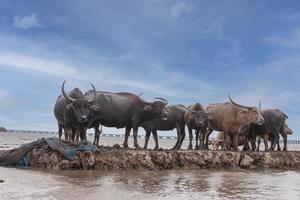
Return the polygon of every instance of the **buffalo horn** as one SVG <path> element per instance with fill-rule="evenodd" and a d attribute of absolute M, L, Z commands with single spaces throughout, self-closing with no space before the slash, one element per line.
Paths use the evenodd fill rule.
<path fill-rule="evenodd" d="M 94 96 L 93 100 L 90 100 L 91 103 L 95 98 L 96 100 L 97 93 L 94 85 L 92 84 L 94 83 L 91 83 L 92 89 L 93 87 Z"/>
<path fill-rule="evenodd" d="M 229 99 L 232 104 L 238 107 L 239 107 L 247 109 L 251 109 L 251 107 L 242 105 L 235 102 L 231 99 L 230 94 L 228 94 Z"/>
<path fill-rule="evenodd" d="M 159 97 L 157 97 L 153 99 L 157 99 L 162 101 L 167 104 L 168 104 L 168 101 L 166 99 Z"/>
<path fill-rule="evenodd" d="M 65 89 L 64 91 L 64 86 L 66 81 L 64 81 L 62 85 L 62 93 L 65 98 L 70 101 L 73 102 L 75 101 L 75 99 L 66 94 Z"/>

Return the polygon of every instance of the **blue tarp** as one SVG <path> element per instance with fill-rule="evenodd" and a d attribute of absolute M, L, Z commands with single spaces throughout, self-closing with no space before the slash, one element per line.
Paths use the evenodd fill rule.
<path fill-rule="evenodd" d="M 71 145 L 70 145 L 63 141 L 56 138 L 46 138 L 45 141 L 52 150 L 55 150 L 61 153 L 63 156 L 69 160 L 74 160 L 76 155 L 76 152 L 79 151 L 89 151 L 97 153 L 100 153 L 100 151 L 97 146 L 88 141 L 80 141 L 79 143 L 75 143 Z"/>

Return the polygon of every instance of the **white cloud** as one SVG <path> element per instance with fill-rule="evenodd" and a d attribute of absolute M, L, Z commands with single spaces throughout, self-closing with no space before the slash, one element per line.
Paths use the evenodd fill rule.
<path fill-rule="evenodd" d="M 171 16 L 176 18 L 184 14 L 187 14 L 191 12 L 192 11 L 192 7 L 184 2 L 179 2 L 171 6 L 170 10 L 171 14 Z"/>
<path fill-rule="evenodd" d="M 41 23 L 37 17 L 37 16 L 34 12 L 33 14 L 24 16 L 20 16 L 20 15 L 14 17 L 13 21 L 12 26 L 16 28 L 27 29 L 35 27 L 40 27 L 41 25 Z"/>
<path fill-rule="evenodd" d="M 61 62 L 53 61 L 50 59 L 43 58 L 34 56 L 9 52 L 0 51 L 0 67 L 12 67 L 16 68 L 29 70 L 31 71 L 44 73 L 52 75 L 66 76 L 71 77 L 82 79 L 86 78 L 85 74 L 80 73 L 74 68 L 68 66 Z"/>

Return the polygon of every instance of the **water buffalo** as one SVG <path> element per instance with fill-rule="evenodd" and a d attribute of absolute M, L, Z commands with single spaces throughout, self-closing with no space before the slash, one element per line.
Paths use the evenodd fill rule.
<path fill-rule="evenodd" d="M 255 149 L 255 142 L 257 137 L 260 138 L 264 138 L 265 150 L 271 150 L 273 151 L 275 148 L 276 144 L 278 144 L 278 150 L 280 150 L 279 141 L 279 134 L 281 134 L 283 138 L 284 142 L 284 146 L 283 150 L 286 151 L 287 149 L 287 135 L 285 132 L 285 120 L 287 119 L 287 115 L 284 114 L 281 110 L 277 109 L 266 109 L 261 112 L 266 122 L 262 125 L 257 125 L 251 124 L 249 130 L 249 136 L 251 143 L 252 149 Z M 270 149 L 268 149 L 268 140 L 272 141 L 271 142 L 271 146 Z M 286 124 L 286 131 L 289 132 L 288 129 L 289 129 Z M 257 149 L 258 151 L 259 149 L 259 145 Z M 260 139 L 259 142 L 260 144 Z"/>
<path fill-rule="evenodd" d="M 192 142 L 193 136 L 192 132 L 194 128 L 195 131 L 196 141 L 196 144 L 195 149 L 199 149 L 199 139 L 200 139 L 200 148 L 203 149 L 204 147 L 204 139 L 207 128 L 207 122 L 205 110 L 203 106 L 201 104 L 197 103 L 196 104 L 189 106 L 187 111 L 184 116 L 185 124 L 187 125 L 189 133 L 189 144 L 188 149 L 192 149 Z M 201 133 L 201 137 L 199 138 L 199 134 Z"/>
<path fill-rule="evenodd" d="M 148 144 L 149 138 L 152 132 L 155 142 L 155 149 L 159 149 L 158 141 L 157 130 L 166 131 L 172 130 L 176 128 L 177 130 L 177 141 L 173 149 L 180 149 L 182 143 L 184 138 L 185 138 L 185 128 L 184 115 L 187 110 L 187 108 L 180 104 L 178 105 L 172 105 L 166 106 L 166 109 L 168 113 L 167 119 L 165 120 L 164 120 L 160 118 L 151 119 L 153 120 L 143 122 L 141 125 L 145 130 L 146 133 L 144 147 L 146 149 Z"/>
<path fill-rule="evenodd" d="M 208 125 L 208 130 L 205 137 L 205 146 L 208 150 L 208 142 L 209 136 L 212 132 L 214 130 L 221 132 L 223 131 L 225 135 L 229 135 L 233 140 L 233 149 L 238 151 L 238 145 L 239 135 L 243 126 L 251 123 L 256 124 L 260 124 L 260 125 L 264 123 L 264 119 L 262 115 L 260 110 L 256 107 L 251 107 L 242 105 L 234 102 L 228 94 L 230 102 L 223 103 L 209 104 L 206 110 Z"/>
<path fill-rule="evenodd" d="M 90 101 L 86 99 L 80 89 L 76 88 L 71 91 L 67 94 L 64 89 L 65 80 L 62 85 L 62 95 L 59 95 L 56 101 L 54 109 L 54 114 L 57 120 L 59 129 L 59 138 L 61 138 L 62 132 L 63 127 L 65 131 L 65 139 L 70 142 L 74 140 L 75 132 L 77 137 L 76 140 L 78 140 L 80 132 L 85 128 L 87 122 L 87 118 L 91 111 L 98 111 L 99 107 L 92 104 L 92 102 L 95 97 L 96 92 L 95 87 L 91 84 L 93 88 L 93 96 Z"/>
<path fill-rule="evenodd" d="M 212 144 L 213 150 L 218 150 L 220 146 L 222 150 L 228 149 L 229 147 L 224 146 L 227 145 L 231 146 L 233 142 L 230 136 L 228 135 L 225 136 L 224 132 L 219 132 L 216 139 L 212 141 Z M 241 132 L 239 136 L 238 146 L 244 146 L 245 148 L 245 145 L 248 141 L 246 137 L 247 137 L 247 135 L 242 133 L 246 133 L 245 132 Z"/>
<path fill-rule="evenodd" d="M 91 126 L 96 127 L 100 125 L 106 126 L 108 127 L 125 128 L 125 139 L 123 145 L 126 148 L 128 148 L 128 138 L 130 134 L 131 129 L 133 129 L 134 143 L 134 147 L 140 148 L 137 140 L 138 128 L 142 123 L 142 122 L 150 120 L 157 117 L 160 118 L 167 118 L 167 113 L 165 107 L 168 103 L 166 99 L 160 98 L 156 98 L 157 100 L 153 102 L 148 102 L 138 96 L 134 94 L 122 92 L 120 93 L 114 93 L 102 91 L 97 91 L 96 95 L 95 104 L 101 106 L 101 111 L 94 118 Z M 100 132 L 96 130 L 94 143 L 98 146 L 99 140 Z M 94 91 L 89 91 L 84 95 L 88 99 L 92 99 L 94 95 Z"/>

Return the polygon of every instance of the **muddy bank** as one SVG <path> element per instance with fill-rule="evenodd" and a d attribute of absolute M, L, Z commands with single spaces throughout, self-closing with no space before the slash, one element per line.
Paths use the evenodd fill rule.
<path fill-rule="evenodd" d="M 227 169 L 232 168 L 255 169 L 271 168 L 282 169 L 300 169 L 300 151 L 278 152 L 235 152 L 213 151 L 189 150 L 181 150 L 177 151 L 169 150 L 162 150 L 158 151 L 150 150 L 143 150 L 125 149 L 117 147 L 96 147 L 90 143 L 85 141 L 71 146 L 64 142 L 55 138 L 48 138 L 38 140 L 15 149 L 0 151 L 0 166 L 28 166 L 33 168 L 56 169 L 92 169 L 99 170 L 146 169 L 150 170 L 159 169 L 199 169 L 203 168 L 208 169 Z"/>

